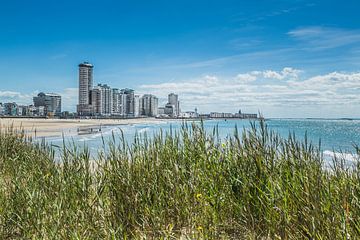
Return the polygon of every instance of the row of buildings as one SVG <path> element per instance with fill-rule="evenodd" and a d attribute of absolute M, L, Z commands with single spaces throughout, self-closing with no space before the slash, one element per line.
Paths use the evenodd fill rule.
<path fill-rule="evenodd" d="M 6 103 L 0 103 L 0 116 L 10 116 L 14 117 L 17 116 L 22 117 L 20 116 L 35 117 L 58 117 L 62 115 L 61 108 L 61 96 L 57 94 L 51 93 L 46 93 L 41 92 L 37 96 L 33 97 L 33 105 L 21 105 L 14 102 Z"/>
<path fill-rule="evenodd" d="M 205 116 L 208 116 L 210 118 L 232 118 L 249 119 L 254 119 L 258 118 L 257 114 L 249 113 L 242 113 L 240 109 L 238 113 L 232 113 L 216 112 L 212 112 L 209 114 Z"/>
<path fill-rule="evenodd" d="M 93 70 L 94 66 L 87 61 L 78 65 L 79 69 L 79 92 L 77 110 L 76 114 L 61 111 L 61 96 L 54 93 L 40 93 L 33 98 L 33 105 L 19 105 L 15 103 L 0 103 L 0 116 L 17 116 L 40 117 L 112 117 L 125 118 L 148 117 L 171 118 L 257 118 L 257 114 L 248 114 L 239 112 L 234 114 L 230 113 L 211 112 L 210 114 L 198 114 L 196 107 L 194 111 L 182 112 L 180 108 L 180 102 L 177 94 L 169 93 L 167 103 L 163 106 L 159 106 L 159 102 L 157 97 L 151 94 L 137 95 L 133 89 L 125 88 L 124 89 L 112 88 L 106 84 L 99 84 L 94 87 L 93 80 Z"/>
<path fill-rule="evenodd" d="M 106 84 L 99 84 L 95 86 L 93 84 L 93 70 L 94 66 L 87 62 L 79 64 L 79 96 L 77 108 L 77 112 L 78 116 L 110 117 L 111 116 L 127 118 L 144 116 L 145 117 L 155 117 L 159 115 L 165 115 L 173 117 L 178 117 L 180 114 L 180 104 L 178 100 L 178 95 L 171 93 L 169 96 L 168 103 L 163 107 L 159 108 L 158 98 L 151 94 L 144 94 L 143 96 L 137 95 L 133 89 L 125 88 L 124 89 L 112 88 Z"/>

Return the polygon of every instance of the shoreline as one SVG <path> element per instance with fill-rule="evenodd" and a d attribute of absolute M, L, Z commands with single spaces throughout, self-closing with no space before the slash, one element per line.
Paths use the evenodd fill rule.
<path fill-rule="evenodd" d="M 0 129 L 5 130 L 11 128 L 20 131 L 24 131 L 27 136 L 32 137 L 58 137 L 77 134 L 80 127 L 89 128 L 94 127 L 94 128 L 113 126 L 126 125 L 139 124 L 158 123 L 162 123 L 167 122 L 173 120 L 167 119 L 145 118 L 121 119 L 52 119 L 30 118 L 0 118 Z"/>

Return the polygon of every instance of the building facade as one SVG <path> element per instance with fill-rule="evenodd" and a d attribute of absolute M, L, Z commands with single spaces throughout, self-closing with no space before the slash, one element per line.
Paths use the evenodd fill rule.
<path fill-rule="evenodd" d="M 145 100 L 136 95 L 133 89 L 125 88 L 120 90 L 116 88 L 112 88 L 105 84 L 99 84 L 93 88 L 93 65 L 87 62 L 83 63 L 79 64 L 79 96 L 77 108 L 77 112 L 78 116 L 108 116 L 131 117 L 138 117 L 142 114 L 148 116 L 157 116 L 158 99 L 154 96 L 152 94 L 148 100 L 146 95 Z M 176 96 L 176 102 L 177 100 L 177 94 Z"/>

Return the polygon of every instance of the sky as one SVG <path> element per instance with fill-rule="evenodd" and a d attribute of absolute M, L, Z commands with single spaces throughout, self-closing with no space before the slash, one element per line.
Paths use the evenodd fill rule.
<path fill-rule="evenodd" d="M 51 0 L 13 1 L 0 1 L 0 102 L 17 102 L 21 104 L 31 104 L 33 96 L 41 91 L 62 94 L 63 110 L 75 111 L 78 97 L 78 64 L 89 60 L 94 66 L 94 83 L 105 83 L 115 88 L 134 88 L 137 94 L 152 93 L 159 97 L 160 104 L 165 104 L 168 92 L 179 93 L 182 111 L 192 110 L 196 107 L 201 112 L 219 111 L 224 112 L 260 112 L 266 117 L 288 117 L 292 118 L 311 117 L 360 117 L 360 26 L 360 1 L 256 0 L 249 1 L 233 0 L 185 0 L 177 1 L 105 0 L 99 1 Z"/>

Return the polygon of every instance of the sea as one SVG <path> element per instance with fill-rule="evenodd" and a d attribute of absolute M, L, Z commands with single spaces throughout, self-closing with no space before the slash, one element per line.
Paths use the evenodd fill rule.
<path fill-rule="evenodd" d="M 360 146 L 360 119 L 266 119 L 265 122 L 269 130 L 277 132 L 281 137 L 286 138 L 291 134 L 295 135 L 297 139 L 303 141 L 306 135 L 307 140 L 317 147 L 319 146 L 325 157 L 329 159 L 335 156 L 341 156 L 350 161 L 355 161 L 359 158 L 355 153 L 355 146 Z M 58 149 L 62 148 L 64 142 L 68 145 L 75 145 L 81 148 L 86 146 L 90 151 L 92 155 L 96 155 L 100 151 L 104 151 L 103 144 L 112 141 L 113 137 L 120 142 L 120 135 L 123 134 L 126 141 L 131 145 L 136 134 L 143 136 L 146 134 L 149 138 L 161 131 L 179 131 L 184 121 L 177 121 L 171 120 L 169 121 L 160 121 L 156 123 L 110 126 L 104 126 L 101 132 L 92 134 L 66 136 L 65 139 L 57 137 L 51 137 L 44 140 L 48 143 Z M 258 124 L 256 120 L 240 119 L 215 119 L 213 120 L 207 120 L 203 121 L 204 128 L 210 133 L 216 126 L 218 129 L 219 137 L 225 141 L 228 136 L 233 136 L 236 127 L 241 131 L 245 130 L 250 128 L 252 123 Z M 200 124 L 200 121 L 187 121 L 187 125 L 193 123 Z"/>

